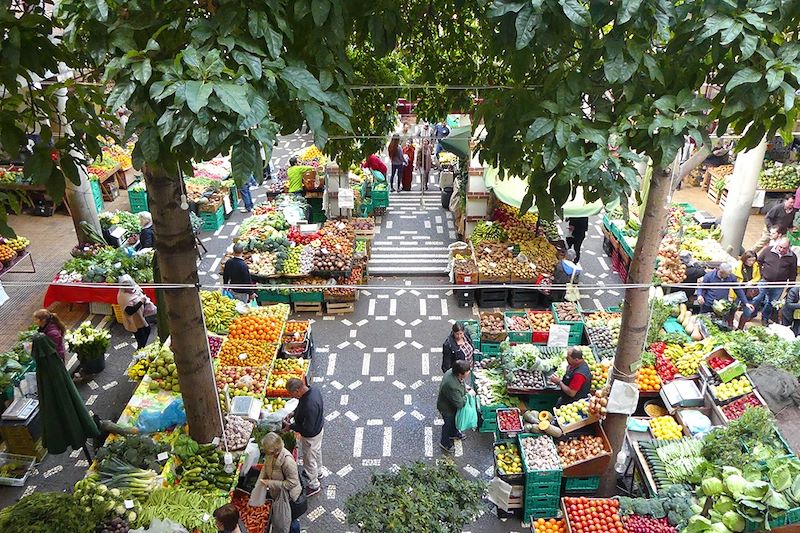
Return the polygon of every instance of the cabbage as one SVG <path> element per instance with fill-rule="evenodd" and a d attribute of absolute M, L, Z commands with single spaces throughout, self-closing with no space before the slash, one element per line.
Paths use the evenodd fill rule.
<path fill-rule="evenodd" d="M 722 523 L 718 522 L 713 524 L 712 525 L 708 530 L 709 532 L 718 533 L 732 533 L 731 530 Z"/>
<path fill-rule="evenodd" d="M 723 514 L 734 509 L 735 507 L 735 501 L 729 497 L 725 495 L 721 495 L 713 507 L 713 510 L 721 514 Z"/>
<path fill-rule="evenodd" d="M 712 524 L 710 520 L 700 515 L 694 515 L 689 519 L 688 524 L 685 530 L 684 529 L 685 533 L 702 533 L 709 530 Z"/>
<path fill-rule="evenodd" d="M 733 510 L 728 510 L 730 511 L 725 512 L 722 518 L 722 521 L 725 525 L 729 529 L 734 532 L 743 532 L 746 526 L 746 522 L 744 518 Z"/>
<path fill-rule="evenodd" d="M 719 479 L 715 477 L 711 477 L 703 480 L 701 487 L 703 492 L 707 496 L 716 496 L 722 493 L 724 489 L 723 482 Z"/>
<path fill-rule="evenodd" d="M 767 495 L 771 488 L 768 482 L 762 481 L 752 481 L 747 483 L 744 487 L 743 496 L 749 499 L 760 501 Z M 735 492 L 733 496 L 736 496 Z"/>
<path fill-rule="evenodd" d="M 730 493 L 739 500 L 739 496 L 743 494 L 748 482 L 746 479 L 739 474 L 731 474 L 725 478 L 725 482 L 724 483 L 727 490 Z"/>

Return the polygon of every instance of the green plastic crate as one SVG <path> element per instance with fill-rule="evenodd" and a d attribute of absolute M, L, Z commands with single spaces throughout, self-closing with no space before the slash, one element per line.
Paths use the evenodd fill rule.
<path fill-rule="evenodd" d="M 687 215 L 695 213 L 697 210 L 692 204 L 683 202 L 681 203 L 673 203 L 674 206 L 682 208 L 683 210 Z"/>
<path fill-rule="evenodd" d="M 217 231 L 224 223 L 224 207 L 220 206 L 215 212 L 200 212 L 200 216 L 203 222 L 202 231 Z"/>
<path fill-rule="evenodd" d="M 371 194 L 373 206 L 378 208 L 383 207 L 389 207 L 389 194 L 388 190 L 380 191 L 382 190 L 373 190 Z"/>
<path fill-rule="evenodd" d="M 577 333 L 571 331 L 568 337 L 568 346 L 574 346 L 583 345 L 583 332 Z"/>
<path fill-rule="evenodd" d="M 526 481 L 524 492 L 524 501 L 533 503 L 538 499 L 556 497 L 560 497 L 561 491 L 561 483 L 535 483 L 531 484 Z"/>
<path fill-rule="evenodd" d="M 555 323 L 561 325 L 570 325 L 570 340 L 575 336 L 582 338 L 583 333 L 584 329 L 584 325 L 583 321 L 564 321 L 560 320 L 556 311 L 556 305 L 554 302 L 551 306 L 551 310 L 553 314 Z M 582 315 L 582 310 L 580 304 L 576 302 L 577 312 Z"/>
<path fill-rule="evenodd" d="M 317 291 L 315 292 L 291 292 L 291 301 L 293 302 L 312 303 L 323 302 L 323 291 Z"/>
<path fill-rule="evenodd" d="M 496 356 L 500 354 L 500 343 L 492 342 L 481 342 L 481 350 L 485 356 L 491 357 L 492 356 Z"/>
<path fill-rule="evenodd" d="M 236 186 L 229 188 L 230 194 L 230 200 L 232 208 L 233 209 L 237 209 L 239 204 L 238 189 Z"/>
<path fill-rule="evenodd" d="M 529 485 L 533 486 L 554 485 L 559 488 L 555 490 L 560 492 L 560 488 L 563 472 L 561 468 L 554 470 L 531 470 L 528 466 L 526 461 L 525 454 L 522 454 L 523 467 L 526 473 L 526 487 Z M 522 451 L 522 441 L 527 438 L 542 436 L 537 434 L 520 433 L 517 437 L 519 446 Z"/>
<path fill-rule="evenodd" d="M 598 490 L 600 482 L 600 476 L 591 476 L 587 477 L 571 477 L 565 478 L 564 490 L 568 493 L 579 492 L 592 492 Z"/>
<path fill-rule="evenodd" d="M 522 317 L 527 320 L 527 313 L 524 311 L 504 311 L 504 321 L 510 342 L 521 343 L 532 343 L 532 331 L 511 331 L 508 327 L 508 318 L 515 316 Z"/>
<path fill-rule="evenodd" d="M 290 303 L 290 294 L 284 294 L 274 290 L 261 290 L 257 290 L 257 297 L 259 304 L 263 305 L 269 303 Z"/>
<path fill-rule="evenodd" d="M 796 507 L 798 508 L 790 509 L 786 514 L 786 523 L 787 525 L 800 523 L 800 507 Z"/>
<path fill-rule="evenodd" d="M 757 532 L 761 532 L 766 530 L 764 526 L 763 521 L 751 521 L 746 519 L 744 532 L 748 533 Z M 769 521 L 770 529 L 780 528 L 788 524 L 786 514 L 783 514 Z"/>
<path fill-rule="evenodd" d="M 559 391 L 554 391 L 552 392 L 547 392 L 540 394 L 533 394 L 527 395 L 523 398 L 522 398 L 528 408 L 537 411 L 551 411 L 556 404 L 560 395 Z"/>
<path fill-rule="evenodd" d="M 147 194 L 146 190 L 130 190 L 137 183 L 133 183 L 127 190 L 128 198 L 132 213 L 136 213 L 149 210 Z"/>
<path fill-rule="evenodd" d="M 560 499 L 558 495 L 554 497 L 543 497 L 525 501 L 523 509 L 523 522 L 530 522 L 531 519 L 544 518 L 553 518 L 557 517 L 560 511 Z"/>
<path fill-rule="evenodd" d="M 102 192 L 101 187 L 99 181 L 95 180 L 90 180 L 90 186 L 92 193 L 95 206 L 98 213 L 104 210 L 104 202 L 102 196 Z"/>

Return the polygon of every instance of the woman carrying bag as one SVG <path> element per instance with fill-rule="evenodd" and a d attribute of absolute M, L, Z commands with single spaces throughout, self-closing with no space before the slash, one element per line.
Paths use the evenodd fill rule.
<path fill-rule="evenodd" d="M 255 487 L 251 494 L 249 505 L 257 507 L 263 505 L 268 497 L 272 500 L 270 518 L 269 533 L 300 533 L 299 517 L 307 511 L 307 502 L 300 482 L 297 465 L 291 453 L 285 448 L 282 438 L 276 433 L 270 432 L 261 440 L 261 447 L 264 454 L 264 462 Z"/>

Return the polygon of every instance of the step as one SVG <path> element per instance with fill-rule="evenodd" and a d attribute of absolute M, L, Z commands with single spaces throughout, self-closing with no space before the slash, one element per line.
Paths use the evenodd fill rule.
<path fill-rule="evenodd" d="M 370 276 L 386 276 L 395 275 L 399 276 L 426 275 L 446 276 L 446 272 L 444 268 L 440 269 L 428 267 L 417 267 L 409 266 L 393 267 L 386 266 L 382 267 L 370 267 Z"/>
<path fill-rule="evenodd" d="M 391 259 L 395 258 L 399 259 L 408 258 L 413 258 L 435 260 L 449 261 L 449 254 L 445 253 L 443 254 L 417 254 L 413 253 L 405 254 L 380 253 L 376 253 L 373 250 L 372 258 Z"/>

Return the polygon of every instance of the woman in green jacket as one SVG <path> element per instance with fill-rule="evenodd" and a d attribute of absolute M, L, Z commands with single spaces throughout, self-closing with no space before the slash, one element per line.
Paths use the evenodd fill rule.
<path fill-rule="evenodd" d="M 456 427 L 456 412 L 465 405 L 467 392 L 465 382 L 469 374 L 470 368 L 469 363 L 463 360 L 456 360 L 451 367 L 444 375 L 439 389 L 437 401 L 437 408 L 441 414 L 444 421 L 442 428 L 440 443 L 441 448 L 448 453 L 453 451 L 453 438 L 463 439 L 464 435 Z"/>

